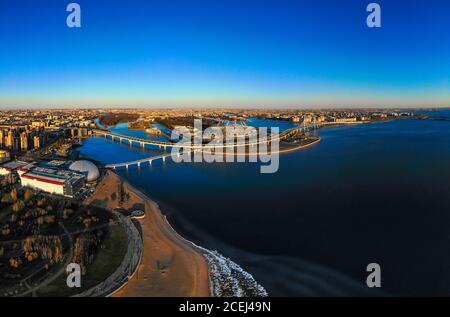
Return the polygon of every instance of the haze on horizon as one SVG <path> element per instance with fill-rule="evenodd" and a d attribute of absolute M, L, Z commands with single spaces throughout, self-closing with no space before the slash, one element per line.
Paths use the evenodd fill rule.
<path fill-rule="evenodd" d="M 374 108 L 450 107 L 450 21 L 448 17 L 450 2 L 437 0 L 377 1 L 382 6 L 382 29 L 370 29 L 365 25 L 369 0 L 266 1 L 248 0 L 202 0 L 98 1 L 78 0 L 82 10 L 82 28 L 72 30 L 65 25 L 67 1 L 3 0 L 0 5 L 0 108 L 85 108 L 92 107 L 151 108 L 196 107 L 245 108 Z"/>

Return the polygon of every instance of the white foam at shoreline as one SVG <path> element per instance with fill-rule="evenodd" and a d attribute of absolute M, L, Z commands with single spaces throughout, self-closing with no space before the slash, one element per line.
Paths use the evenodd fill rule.
<path fill-rule="evenodd" d="M 218 297 L 267 297 L 268 295 L 266 289 L 257 282 L 250 273 L 247 272 L 236 263 L 220 254 L 218 251 L 212 251 L 198 245 L 180 235 L 171 225 L 166 216 L 162 215 L 168 225 L 173 231 L 181 239 L 190 244 L 201 252 L 207 262 L 209 270 L 209 286 L 211 296 Z M 147 197 L 147 199 L 157 206 L 158 209 L 161 210 L 156 202 Z"/>
<path fill-rule="evenodd" d="M 239 265 L 228 258 L 225 257 L 216 251 L 208 251 L 204 255 L 208 263 L 210 270 L 210 286 L 212 295 L 218 297 L 267 297 L 268 294 L 264 287 L 257 283 L 251 274 L 242 269 Z"/>

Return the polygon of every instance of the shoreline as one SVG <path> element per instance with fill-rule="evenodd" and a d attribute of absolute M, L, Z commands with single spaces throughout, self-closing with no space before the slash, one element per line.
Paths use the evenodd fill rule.
<path fill-rule="evenodd" d="M 320 142 L 321 141 L 321 137 L 318 136 L 317 139 L 306 144 L 300 145 L 296 147 L 287 149 L 280 150 L 276 153 L 281 154 L 292 152 L 306 148 L 310 147 Z"/>
<path fill-rule="evenodd" d="M 156 203 L 155 203 L 116 174 L 109 171 L 94 193 L 89 199 L 88 203 L 104 203 L 108 208 L 113 210 L 118 207 L 118 203 L 112 201 L 107 197 L 116 191 L 118 184 L 122 183 L 124 193 L 129 197 L 123 204 L 123 208 L 130 211 L 142 208 L 145 213 L 145 218 L 135 220 L 139 226 L 142 243 L 142 256 L 134 271 L 125 279 L 123 284 L 109 295 L 114 297 L 119 296 L 128 297 L 141 296 L 145 297 L 172 296 L 199 297 L 210 296 L 209 287 L 209 270 L 206 261 L 200 253 L 180 238 L 170 226 Z"/>
<path fill-rule="evenodd" d="M 267 296 L 266 290 L 254 280 L 254 278 L 237 264 L 216 251 L 210 251 L 181 236 L 171 225 L 166 216 L 162 213 L 158 204 L 115 173 L 108 171 L 105 177 L 99 185 L 93 195 L 88 199 L 87 203 L 104 203 L 111 211 L 119 206 L 107 198 L 116 190 L 118 185 L 122 184 L 124 193 L 129 197 L 123 204 L 123 208 L 130 212 L 141 208 L 145 213 L 145 217 L 133 220 L 135 225 L 140 226 L 137 230 L 140 234 L 142 244 L 139 259 L 132 272 L 114 272 L 116 276 L 122 274 L 122 284 L 114 287 L 107 295 L 114 297 L 163 297 L 167 296 L 180 297 L 237 296 Z M 123 262 L 127 262 L 124 258 Z"/>
<path fill-rule="evenodd" d="M 144 217 L 129 222 L 137 227 L 141 241 L 140 251 L 139 258 L 132 267 L 129 260 L 123 259 L 121 267 L 129 267 L 128 273 L 123 271 L 119 268 L 114 273 L 114 285 L 104 282 L 92 288 L 89 293 L 99 296 L 115 297 L 156 296 L 172 296 L 195 297 L 218 296 L 268 296 L 267 290 L 254 279 L 252 275 L 242 269 L 239 265 L 215 251 L 208 250 L 181 236 L 171 225 L 156 202 L 134 187 L 113 171 L 107 170 L 105 177 L 96 188 L 94 193 L 85 202 L 89 204 L 96 201 L 113 212 L 118 213 L 119 204 L 108 199 L 117 189 L 118 185 L 122 184 L 123 191 L 126 195 L 131 196 L 124 206 L 128 213 L 138 209 L 144 211 Z M 277 150 L 276 154 L 289 153 L 315 145 L 321 141 L 319 136 L 309 142 L 292 147 Z M 175 268 L 171 267 L 175 257 L 190 265 Z M 126 230 L 129 242 L 137 239 L 129 234 L 130 230 Z M 146 236 L 149 232 L 157 233 L 158 238 Z M 174 281 L 170 281 L 165 275 L 173 275 Z M 185 281 L 179 281 L 181 275 L 185 276 Z M 144 208 L 135 208 L 136 203 Z M 154 256 L 148 254 L 158 250 Z M 101 288 L 110 290 L 100 292 Z M 127 226 L 122 222 L 123 227 Z"/>
<path fill-rule="evenodd" d="M 129 250 L 121 265 L 112 276 L 102 283 L 92 288 L 90 293 L 98 296 L 117 297 L 156 297 L 173 296 L 178 297 L 237 296 L 269 296 L 264 287 L 257 283 L 251 274 L 245 271 L 236 263 L 217 252 L 206 249 L 185 238 L 174 229 L 156 202 L 137 189 L 113 171 L 108 170 L 102 181 L 98 185 L 92 196 L 87 199 L 86 203 L 99 203 L 118 215 L 121 206 L 128 214 L 135 210 L 143 210 L 145 215 L 132 221 L 122 215 L 132 227 L 136 227 L 138 233 L 133 235 L 140 239 L 140 248 L 133 247 L 134 251 L 139 250 L 139 258 L 130 261 Z M 312 146 L 320 142 L 321 137 L 317 137 L 308 143 L 276 151 L 280 154 L 292 152 Z M 117 191 L 121 183 L 123 193 L 128 197 L 122 206 L 111 199 L 111 195 Z M 129 242 L 136 241 L 136 237 L 130 237 L 130 230 L 126 230 Z M 107 283 L 108 280 L 114 280 L 114 283 Z M 126 272 L 120 268 L 128 267 Z M 122 221 L 122 227 L 127 225 Z"/>
<path fill-rule="evenodd" d="M 321 138 L 320 137 L 316 137 L 318 138 L 306 144 L 302 144 L 291 148 L 283 149 L 277 151 L 269 154 L 269 155 L 276 154 L 283 154 L 288 153 L 307 148 L 316 144 L 320 142 L 321 140 Z M 259 153 L 247 153 L 243 154 L 237 153 L 232 154 L 235 156 L 243 156 L 247 157 L 254 156 L 258 156 L 261 154 Z"/>

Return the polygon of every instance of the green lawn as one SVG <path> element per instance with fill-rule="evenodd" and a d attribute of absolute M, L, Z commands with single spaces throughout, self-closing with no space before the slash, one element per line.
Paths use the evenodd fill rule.
<path fill-rule="evenodd" d="M 99 248 L 93 263 L 89 267 L 87 273 L 81 279 L 81 288 L 77 288 L 71 289 L 66 286 L 66 275 L 64 274 L 52 283 L 38 292 L 37 296 L 69 296 L 74 295 L 90 288 L 100 283 L 113 273 L 120 264 L 127 250 L 127 237 L 125 232 L 120 224 L 111 224 L 102 246 Z"/>

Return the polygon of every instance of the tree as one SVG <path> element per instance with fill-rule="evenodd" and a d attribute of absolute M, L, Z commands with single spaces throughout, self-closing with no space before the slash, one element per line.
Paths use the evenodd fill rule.
<path fill-rule="evenodd" d="M 63 219 L 65 220 L 69 218 L 72 213 L 73 215 L 73 210 L 68 208 L 65 208 L 63 211 Z"/>
<path fill-rule="evenodd" d="M 19 200 L 17 201 L 13 204 L 12 209 L 15 212 L 19 212 L 25 208 L 25 204 L 23 200 Z"/>
<path fill-rule="evenodd" d="M 52 216 L 45 216 L 45 222 L 49 224 L 54 223 L 55 221 L 55 216 L 51 215 Z"/>
<path fill-rule="evenodd" d="M 41 207 L 45 205 L 46 204 L 46 200 L 45 197 L 42 197 L 38 199 L 37 204 L 40 208 Z"/>
<path fill-rule="evenodd" d="M 3 203 L 8 204 L 12 203 L 12 201 L 11 194 L 9 193 L 4 193 L 1 199 L 2 204 Z"/>
<path fill-rule="evenodd" d="M 18 193 L 16 188 L 13 188 L 10 194 L 12 201 L 17 201 L 18 197 Z"/>
<path fill-rule="evenodd" d="M 10 258 L 9 262 L 11 267 L 16 268 L 18 268 L 20 264 L 20 259 L 18 259 Z"/>
<path fill-rule="evenodd" d="M 24 194 L 24 201 L 27 203 L 33 199 L 34 195 L 33 191 L 29 189 L 27 189 Z"/>

